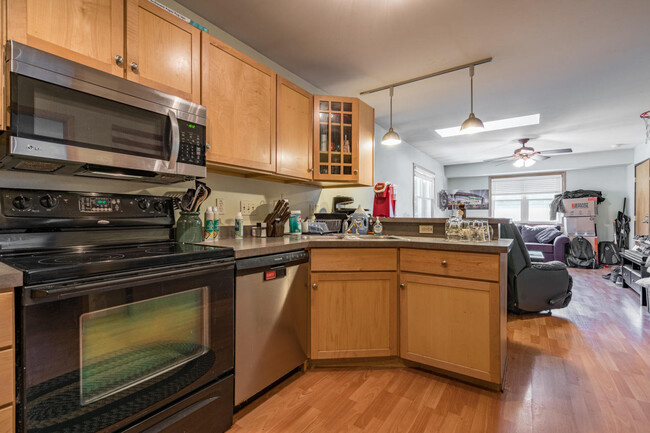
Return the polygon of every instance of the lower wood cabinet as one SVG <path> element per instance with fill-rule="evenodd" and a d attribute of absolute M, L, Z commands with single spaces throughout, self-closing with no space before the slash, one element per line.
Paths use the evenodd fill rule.
<path fill-rule="evenodd" d="M 393 356 L 397 355 L 397 279 L 396 272 L 313 272 L 311 276 L 311 359 L 318 359 L 376 357 Z"/>
<path fill-rule="evenodd" d="M 14 335 L 14 306 L 13 289 L 0 289 L 0 433 L 14 433 L 14 410 L 15 388 L 14 372 L 15 370 L 15 356 L 13 347 Z"/>
<path fill-rule="evenodd" d="M 489 282 L 407 273 L 400 274 L 400 354 L 401 358 L 447 371 L 494 383 L 501 383 L 502 372 L 500 346 L 501 342 L 500 323 L 500 285 L 496 282 Z"/>
<path fill-rule="evenodd" d="M 13 406 L 8 406 L 0 409 L 0 433 L 14 433 L 14 415 Z"/>

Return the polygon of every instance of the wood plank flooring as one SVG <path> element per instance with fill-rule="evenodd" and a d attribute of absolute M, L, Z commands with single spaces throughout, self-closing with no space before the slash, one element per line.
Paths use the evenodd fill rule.
<path fill-rule="evenodd" d="M 515 432 L 519 433 L 556 432 L 650 432 L 650 314 L 640 309 L 638 296 L 629 289 L 618 288 L 600 277 L 604 270 L 570 270 L 575 279 L 573 300 L 568 308 L 554 311 L 552 315 L 510 316 L 508 326 L 509 362 L 505 393 L 492 392 L 416 369 L 398 368 L 317 368 L 293 376 L 236 414 L 230 433 L 374 432 Z"/>

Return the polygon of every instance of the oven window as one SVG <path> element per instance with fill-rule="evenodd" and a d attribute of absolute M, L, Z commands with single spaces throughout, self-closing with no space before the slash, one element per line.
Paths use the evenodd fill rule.
<path fill-rule="evenodd" d="M 208 287 L 203 287 L 187 291 L 83 314 L 80 320 L 80 333 L 81 405 L 85 405 L 124 390 L 168 371 L 206 353 L 208 349 L 208 319 L 207 315 Z"/>
<path fill-rule="evenodd" d="M 103 98 L 20 75 L 12 74 L 12 127 L 16 136 L 70 145 L 77 147 L 164 160 L 169 160 L 168 138 L 171 131 L 167 116 Z"/>

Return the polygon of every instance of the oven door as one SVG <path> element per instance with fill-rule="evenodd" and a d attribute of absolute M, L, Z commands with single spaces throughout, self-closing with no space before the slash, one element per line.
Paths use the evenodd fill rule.
<path fill-rule="evenodd" d="M 21 430 L 29 433 L 68 431 L 91 432 L 113 432 L 154 413 L 164 406 L 231 373 L 234 359 L 234 271 L 232 260 L 225 263 L 214 262 L 193 267 L 186 265 L 179 269 L 167 268 L 159 273 L 115 278 L 110 282 L 98 282 L 94 289 L 86 283 L 76 285 L 23 288 L 23 306 L 20 310 L 18 422 L 23 426 Z"/>

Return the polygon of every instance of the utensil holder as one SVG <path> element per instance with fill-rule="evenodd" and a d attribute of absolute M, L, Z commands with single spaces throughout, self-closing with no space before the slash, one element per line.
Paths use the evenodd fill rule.
<path fill-rule="evenodd" d="M 203 241 L 203 225 L 198 212 L 181 211 L 180 216 L 177 221 L 175 236 L 176 242 L 187 243 L 198 243 Z"/>

